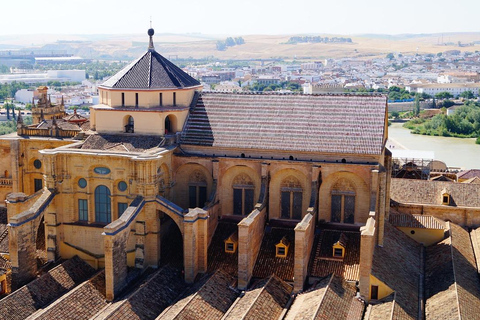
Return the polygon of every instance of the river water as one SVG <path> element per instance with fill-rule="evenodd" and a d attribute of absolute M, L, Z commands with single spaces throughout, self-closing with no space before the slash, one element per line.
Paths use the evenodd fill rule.
<path fill-rule="evenodd" d="M 448 167 L 460 167 L 466 169 L 480 169 L 480 145 L 475 144 L 475 139 L 466 139 L 446 137 L 429 136 L 423 135 L 411 134 L 410 130 L 402 127 L 403 123 L 393 123 L 388 129 L 389 138 L 396 142 L 407 149 L 416 150 L 433 151 L 435 154 L 435 159 L 445 162 Z"/>

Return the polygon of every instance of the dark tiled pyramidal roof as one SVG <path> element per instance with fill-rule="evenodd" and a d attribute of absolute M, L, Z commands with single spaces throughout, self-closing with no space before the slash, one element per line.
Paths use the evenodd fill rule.
<path fill-rule="evenodd" d="M 160 54 L 153 50 L 149 50 L 143 55 L 103 83 L 102 87 L 118 89 L 168 89 L 194 87 L 201 85 L 198 81 L 190 76 L 181 69 Z"/>
<path fill-rule="evenodd" d="M 248 149 L 261 149 L 331 153 L 360 154 L 381 154 L 384 142 L 385 120 L 387 100 L 382 96 L 327 95 L 235 94 L 213 93 L 203 93 L 190 114 L 181 141 L 185 145 L 205 146 Z"/>

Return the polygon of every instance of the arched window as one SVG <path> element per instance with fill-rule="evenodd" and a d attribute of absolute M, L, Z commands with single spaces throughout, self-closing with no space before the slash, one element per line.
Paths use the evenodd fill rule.
<path fill-rule="evenodd" d="M 125 132 L 128 133 L 134 133 L 134 118 L 131 116 L 129 116 L 127 122 L 127 124 L 125 126 Z"/>
<path fill-rule="evenodd" d="M 254 203 L 254 185 L 252 179 L 246 174 L 242 173 L 242 174 L 237 175 L 233 182 L 233 214 L 238 215 L 246 215 L 250 214 L 253 209 Z"/>
<path fill-rule="evenodd" d="M 189 208 L 194 208 L 198 207 L 203 208 L 207 200 L 207 187 L 206 178 L 204 174 L 199 170 L 195 170 L 190 176 L 189 181 Z"/>
<path fill-rule="evenodd" d="M 101 223 L 111 223 L 111 203 L 110 192 L 109 188 L 103 185 L 101 185 L 95 188 L 95 221 Z"/>
<path fill-rule="evenodd" d="M 355 223 L 355 190 L 351 183 L 344 179 L 340 179 L 334 186 L 331 193 L 331 222 Z"/>
<path fill-rule="evenodd" d="M 303 190 L 299 180 L 292 176 L 288 176 L 281 184 L 281 218 L 286 219 L 295 219 L 302 220 L 302 206 Z"/>

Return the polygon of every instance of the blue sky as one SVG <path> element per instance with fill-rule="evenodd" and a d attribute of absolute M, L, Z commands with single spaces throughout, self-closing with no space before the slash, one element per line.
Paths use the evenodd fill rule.
<path fill-rule="evenodd" d="M 47 0 L 41 2 L 37 0 L 3 0 L 0 4 L 0 35 L 29 34 L 109 34 L 144 33 L 149 26 L 150 15 L 157 33 L 191 33 L 240 35 L 253 34 L 287 34 L 310 33 L 351 34 L 367 33 L 388 34 L 458 32 L 480 32 L 480 0 L 410 0 L 396 1 L 360 0 L 356 1 L 348 0 L 305 0 L 301 1 L 285 0 L 185 0 L 181 1 L 149 0 Z"/>

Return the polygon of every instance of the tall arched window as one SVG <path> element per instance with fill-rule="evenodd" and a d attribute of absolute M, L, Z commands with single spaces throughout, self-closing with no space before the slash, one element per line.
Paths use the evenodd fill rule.
<path fill-rule="evenodd" d="M 345 179 L 341 179 L 333 186 L 331 194 L 331 222 L 355 223 L 355 189 L 349 181 Z"/>
<path fill-rule="evenodd" d="M 237 175 L 233 182 L 233 213 L 236 215 L 246 215 L 250 214 L 253 209 L 254 203 L 254 185 L 252 179 L 246 174 L 242 173 L 242 174 Z"/>
<path fill-rule="evenodd" d="M 125 126 L 125 132 L 128 133 L 134 133 L 134 118 L 131 116 L 129 116 L 127 122 L 127 124 Z"/>
<path fill-rule="evenodd" d="M 101 185 L 95 188 L 95 221 L 101 223 L 111 223 L 111 201 L 110 192 L 109 188 L 103 185 Z"/>
<path fill-rule="evenodd" d="M 204 174 L 199 170 L 195 170 L 190 176 L 189 181 L 189 208 L 194 208 L 198 207 L 203 208 L 207 200 L 207 187 L 206 178 Z"/>
<path fill-rule="evenodd" d="M 299 180 L 292 176 L 288 176 L 281 184 L 281 218 L 286 219 L 295 219 L 302 220 L 302 206 L 303 190 Z"/>

